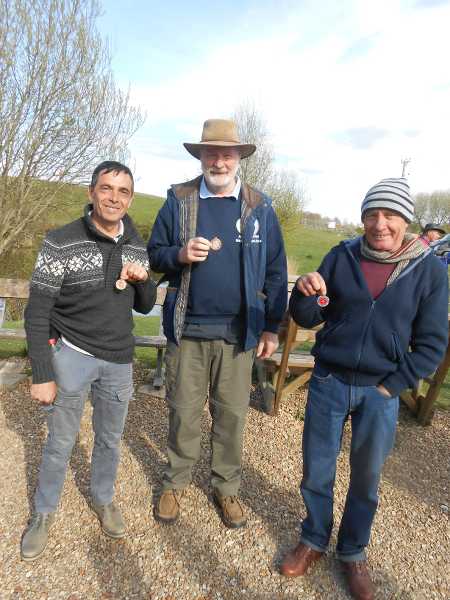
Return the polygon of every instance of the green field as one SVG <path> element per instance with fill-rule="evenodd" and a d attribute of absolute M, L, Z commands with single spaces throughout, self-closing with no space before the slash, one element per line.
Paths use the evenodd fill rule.
<path fill-rule="evenodd" d="M 17 246 L 5 256 L 0 257 L 0 277 L 30 278 L 37 252 L 43 236 L 47 230 L 69 222 L 82 214 L 87 198 L 86 188 L 71 186 L 60 205 L 45 225 L 36 224 L 25 243 Z M 335 231 L 307 229 L 299 225 L 298 228 L 290 230 L 285 236 L 285 242 L 289 263 L 289 273 L 298 274 L 317 269 L 323 257 L 329 249 L 344 239 L 340 233 Z M 165 199 L 143 194 L 136 194 L 129 212 L 143 238 L 147 240 L 158 211 Z M 135 321 L 135 333 L 139 335 L 154 335 L 158 333 L 158 318 L 137 317 Z M 19 354 L 26 355 L 25 343 L 8 341 L 1 340 L 0 345 L 0 359 Z M 450 409 L 450 373 L 443 387 L 438 405 Z M 150 360 L 153 367 L 155 363 L 156 351 L 151 349 L 138 348 L 135 353 L 138 359 L 146 362 Z M 5 327 L 22 326 L 20 322 L 6 324 Z"/>
<path fill-rule="evenodd" d="M 27 236 L 20 241 L 11 251 L 0 257 L 0 277 L 8 277 L 29 278 L 32 272 L 37 253 L 45 233 L 49 230 L 67 223 L 83 215 L 84 206 L 87 202 L 87 189 L 77 186 L 71 186 L 56 210 L 51 213 L 45 223 L 37 223 L 27 232 Z M 158 211 L 163 202 L 163 198 L 137 193 L 134 198 L 129 214 L 133 219 L 143 239 L 147 240 Z"/>
<path fill-rule="evenodd" d="M 159 331 L 159 317 L 134 317 L 134 333 L 137 335 L 158 335 Z M 18 341 L 0 340 L 0 360 L 14 356 L 26 356 L 26 345 L 25 341 Z M 156 350 L 149 348 L 136 348 L 135 353 L 136 358 L 140 361 L 147 367 L 155 368 L 156 364 Z M 3 326 L 10 329 L 23 327 L 23 321 L 6 321 Z"/>

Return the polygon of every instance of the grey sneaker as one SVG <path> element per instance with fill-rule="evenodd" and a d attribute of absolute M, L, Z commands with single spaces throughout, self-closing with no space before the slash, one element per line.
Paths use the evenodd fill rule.
<path fill-rule="evenodd" d="M 31 518 L 27 527 L 24 532 L 21 542 L 21 558 L 25 561 L 32 561 L 38 559 L 44 551 L 48 540 L 48 532 L 54 520 L 54 513 L 34 513 Z"/>
<path fill-rule="evenodd" d="M 124 537 L 126 533 L 126 527 L 119 508 L 112 503 L 105 505 L 99 505 L 92 502 L 92 508 L 99 518 L 103 532 L 110 537 L 118 539 Z"/>

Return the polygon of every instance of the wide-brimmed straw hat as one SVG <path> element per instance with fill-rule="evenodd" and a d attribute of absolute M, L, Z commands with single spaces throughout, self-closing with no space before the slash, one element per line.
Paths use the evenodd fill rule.
<path fill-rule="evenodd" d="M 191 155 L 200 160 L 200 151 L 202 147 L 212 146 L 223 147 L 235 147 L 239 152 L 241 158 L 246 158 L 255 152 L 256 146 L 252 144 L 241 144 L 236 125 L 232 120 L 218 119 L 209 119 L 204 122 L 201 141 L 198 143 L 184 143 L 184 146 Z"/>

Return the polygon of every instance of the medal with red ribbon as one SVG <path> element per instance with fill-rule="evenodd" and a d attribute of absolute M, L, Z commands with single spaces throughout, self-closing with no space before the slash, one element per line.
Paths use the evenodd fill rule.
<path fill-rule="evenodd" d="M 319 307 L 324 308 L 329 305 L 330 301 L 329 297 L 325 295 L 319 295 L 317 298 L 317 305 L 318 303 Z"/>

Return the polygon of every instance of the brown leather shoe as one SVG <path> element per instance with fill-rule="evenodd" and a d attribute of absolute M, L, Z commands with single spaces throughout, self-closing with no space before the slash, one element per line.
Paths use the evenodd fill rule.
<path fill-rule="evenodd" d="M 318 561 L 325 553 L 313 549 L 301 542 L 300 542 L 295 549 L 288 553 L 282 562 L 280 570 L 282 575 L 290 577 L 304 576 L 311 565 Z"/>
<path fill-rule="evenodd" d="M 366 561 L 345 562 L 341 561 L 348 584 L 351 596 L 356 600 L 373 600 L 375 596 L 374 587 L 371 580 Z"/>
<path fill-rule="evenodd" d="M 154 509 L 154 515 L 156 520 L 166 524 L 172 524 L 178 519 L 180 511 L 180 500 L 185 490 L 177 490 L 171 489 L 162 492 Z"/>
<path fill-rule="evenodd" d="M 220 510 L 223 523 L 230 528 L 238 528 L 246 526 L 247 519 L 242 505 L 237 496 L 221 496 L 215 489 L 213 496 L 214 496 L 214 500 Z"/>

